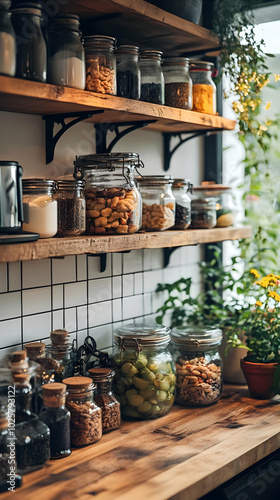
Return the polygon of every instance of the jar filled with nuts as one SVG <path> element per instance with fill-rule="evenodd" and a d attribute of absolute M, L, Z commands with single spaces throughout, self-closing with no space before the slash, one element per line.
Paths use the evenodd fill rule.
<path fill-rule="evenodd" d="M 96 387 L 93 383 L 91 378 L 87 377 L 70 377 L 63 380 L 63 383 L 67 385 L 67 390 L 68 394 L 66 400 L 66 408 L 70 411 L 71 417 L 70 423 L 71 437 L 71 445 L 74 447 L 79 447 L 95 443 L 101 439 L 102 435 L 102 413 L 100 408 L 94 401 L 93 396 L 93 392 Z"/>
<path fill-rule="evenodd" d="M 181 229 L 185 230 L 190 226 L 191 220 L 191 199 L 188 193 L 192 191 L 192 185 L 188 179 L 181 179 L 177 178 L 173 180 L 172 190 L 176 200 L 175 223 L 173 229 Z"/>
<path fill-rule="evenodd" d="M 96 154 L 76 157 L 74 177 L 79 178 L 84 177 L 86 182 L 85 188 L 86 206 L 86 230 L 88 234 L 104 235 L 111 234 L 129 234 L 134 233 L 139 230 L 141 225 L 142 205 L 141 197 L 135 183 L 134 170 L 144 166 L 137 153 L 106 153 L 104 154 Z"/>
<path fill-rule="evenodd" d="M 219 328 L 190 326 L 188 327 L 180 327 L 173 329 L 171 336 L 172 344 L 172 350 L 176 367 L 176 397 L 175 401 L 179 404 L 185 406 L 206 406 L 216 402 L 220 399 L 222 391 L 222 361 L 218 350 L 222 340 L 222 332 Z"/>
<path fill-rule="evenodd" d="M 96 402 L 100 407 L 102 411 L 102 429 L 103 433 L 119 428 L 121 423 L 121 417 L 120 404 L 112 392 L 112 382 L 115 372 L 109 368 L 91 368 L 87 371 L 89 376 L 97 386 L 96 393 L 94 398 Z"/>
<path fill-rule="evenodd" d="M 114 52 L 116 42 L 115 38 L 108 36 L 94 35 L 92 36 L 88 36 L 84 38 L 84 43 L 86 59 L 86 90 L 107 94 L 117 95 L 116 72 L 116 58 Z"/>
<path fill-rule="evenodd" d="M 146 176 L 138 178 L 143 205 L 142 214 L 142 226 L 141 228 L 147 231 L 159 231 L 168 229 L 174 226 L 175 222 L 175 198 L 172 192 L 173 177 L 166 175 L 156 175 L 154 176 Z"/>

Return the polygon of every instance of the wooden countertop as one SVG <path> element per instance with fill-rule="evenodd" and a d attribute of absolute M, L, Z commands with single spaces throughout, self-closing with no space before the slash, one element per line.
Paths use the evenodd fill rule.
<path fill-rule="evenodd" d="M 23 486 L 11 496 L 16 500 L 69 500 L 73 499 L 86 500 L 94 499 L 101 500 L 186 500 L 197 499 L 279 448 L 280 444 L 280 400 L 278 396 L 272 400 L 251 400 L 246 386 L 228 386 L 224 388 L 222 399 L 218 403 L 206 408 L 185 408 L 175 405 L 167 415 L 159 419 L 136 422 L 123 422 L 120 429 L 104 436 L 100 442 L 88 447 L 76 450 L 67 458 L 49 462 L 44 468 L 23 477 Z M 11 492 L 0 494 L 1 500 L 10 499 Z"/>

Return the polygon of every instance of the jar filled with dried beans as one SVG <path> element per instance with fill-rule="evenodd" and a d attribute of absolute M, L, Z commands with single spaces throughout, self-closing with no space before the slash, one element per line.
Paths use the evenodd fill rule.
<path fill-rule="evenodd" d="M 192 82 L 189 73 L 189 60 L 184 57 L 173 57 L 164 59 L 163 66 L 165 85 L 165 105 L 188 110 L 192 109 Z"/>
<path fill-rule="evenodd" d="M 57 190 L 54 198 L 57 200 L 58 216 L 58 229 L 57 236 L 78 236 L 85 232 L 86 226 L 86 204 L 84 194 L 84 181 L 80 180 L 56 180 Z"/>
<path fill-rule="evenodd" d="M 120 403 L 116 398 L 112 391 L 112 383 L 115 372 L 109 368 L 92 368 L 87 371 L 89 376 L 97 386 L 96 393 L 94 398 L 96 402 L 100 407 L 102 411 L 102 429 L 103 433 L 119 428 L 121 423 L 121 416 Z"/>
<path fill-rule="evenodd" d="M 216 86 L 213 80 L 212 81 L 212 76 L 217 76 L 217 72 L 214 68 L 214 64 L 210 62 L 202 61 L 191 61 L 190 66 L 190 73 L 191 79 L 193 83 L 193 111 L 211 114 L 216 114 Z"/>

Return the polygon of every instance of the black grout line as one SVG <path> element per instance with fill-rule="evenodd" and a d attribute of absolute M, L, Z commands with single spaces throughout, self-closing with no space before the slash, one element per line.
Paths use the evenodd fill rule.
<path fill-rule="evenodd" d="M 7 288 L 6 286 L 7 290 L 7 292 L 10 292 L 10 288 L 9 277 L 9 263 L 7 263 L 6 270 Z"/>

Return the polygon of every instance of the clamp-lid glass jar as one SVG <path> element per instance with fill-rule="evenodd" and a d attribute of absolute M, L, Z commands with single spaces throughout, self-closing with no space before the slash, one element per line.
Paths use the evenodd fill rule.
<path fill-rule="evenodd" d="M 163 69 L 165 85 L 165 105 L 188 110 L 192 109 L 192 82 L 189 73 L 189 59 L 182 57 L 171 57 L 163 60 Z"/>
<path fill-rule="evenodd" d="M 159 231 L 168 229 L 175 225 L 175 198 L 172 192 L 173 177 L 166 175 L 156 175 L 154 176 L 147 176 L 139 177 L 138 180 L 143 204 L 142 215 L 142 226 L 141 228 L 147 231 Z"/>
<path fill-rule="evenodd" d="M 115 392 L 118 396 L 121 403 L 122 417 L 128 419 L 148 419 L 160 417 L 168 412 L 174 402 L 175 377 L 172 357 L 168 349 L 168 345 L 170 341 L 170 328 L 154 323 L 142 323 L 136 324 L 132 323 L 119 328 L 114 334 L 114 353 L 112 357 L 112 366 L 116 373 L 114 378 Z"/>
<path fill-rule="evenodd" d="M 222 391 L 222 361 L 218 350 L 222 340 L 222 332 L 219 328 L 203 326 L 194 326 L 182 327 L 173 329 L 171 334 L 172 350 L 176 367 L 176 397 L 175 401 L 179 404 L 185 406 L 206 406 L 216 402 L 221 397 Z"/>
<path fill-rule="evenodd" d="M 95 92 L 115 95 L 117 94 L 116 73 L 116 57 L 114 53 L 116 39 L 110 36 L 92 35 L 84 38 L 85 53 L 86 59 L 86 90 Z"/>
<path fill-rule="evenodd" d="M 81 180 L 57 180 L 56 182 L 57 190 L 55 194 L 55 198 L 57 202 L 58 216 L 58 227 L 57 236 L 78 236 L 85 232 L 86 226 L 86 205 L 84 193 L 84 188 L 85 182 Z"/>
<path fill-rule="evenodd" d="M 39 233 L 40 238 L 48 238 L 54 236 L 57 232 L 57 203 L 54 198 L 54 194 L 56 189 L 56 181 L 36 178 L 38 179 L 22 179 L 23 193 L 23 203 L 24 221 L 22 225 L 23 230 L 31 232 Z"/>
<path fill-rule="evenodd" d="M 122 45 L 117 48 L 116 53 L 117 69 L 117 95 L 121 97 L 133 99 L 140 99 L 140 78 L 139 55 L 139 47 L 132 45 Z"/>
<path fill-rule="evenodd" d="M 11 21 L 11 12 L 7 12 L 11 2 L 9 1 L 5 2 L 0 2 L 0 74 L 10 76 L 15 76 L 16 68 L 16 42 L 15 33 Z"/>
<path fill-rule="evenodd" d="M 187 194 L 192 192 L 193 184 L 187 179 L 177 178 L 173 180 L 172 191 L 175 197 L 176 202 L 175 215 L 175 224 L 172 229 L 181 229 L 185 230 L 190 226 L 191 220 L 191 197 Z"/>
<path fill-rule="evenodd" d="M 233 201 L 231 188 L 221 184 L 217 184 L 212 181 L 205 181 L 201 183 L 201 185 L 193 188 L 193 193 L 197 198 L 199 197 L 202 199 L 208 199 L 212 198 L 215 200 L 216 214 L 217 218 L 216 225 L 218 227 L 227 227 L 233 225 L 235 221 L 235 217 L 237 209 Z"/>
<path fill-rule="evenodd" d="M 164 77 L 162 67 L 162 58 L 163 52 L 156 50 L 146 50 L 141 52 L 140 57 L 141 88 L 141 95 L 140 100 L 148 102 L 158 104 L 164 104 Z"/>
<path fill-rule="evenodd" d="M 135 183 L 134 170 L 144 166 L 137 153 L 107 153 L 105 154 L 96 154 L 76 157 L 74 176 L 77 178 L 84 177 L 86 183 L 85 187 L 86 207 L 86 218 L 87 234 L 94 234 L 103 235 L 110 234 L 127 234 L 134 233 L 139 230 L 141 225 L 142 205 L 141 197 Z"/>
<path fill-rule="evenodd" d="M 190 74 L 193 85 L 192 87 L 193 99 L 193 105 L 192 109 L 199 112 L 211 114 L 216 114 L 216 86 L 213 80 L 212 81 L 212 76 L 217 76 L 217 72 L 214 68 L 214 64 L 210 62 L 202 61 L 190 61 Z"/>
<path fill-rule="evenodd" d="M 90 368 L 88 371 L 88 375 L 93 381 L 96 385 L 96 392 L 94 398 L 96 402 L 102 411 L 102 432 L 105 433 L 115 429 L 119 428 L 121 423 L 121 416 L 120 403 L 116 398 L 112 391 L 112 383 L 115 372 L 109 368 L 98 368 Z"/>

